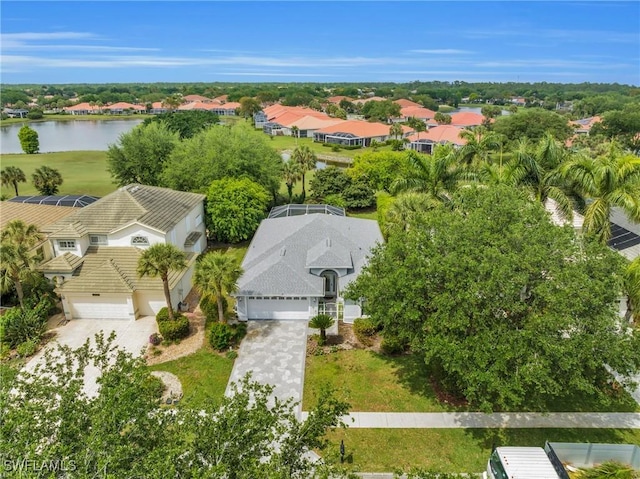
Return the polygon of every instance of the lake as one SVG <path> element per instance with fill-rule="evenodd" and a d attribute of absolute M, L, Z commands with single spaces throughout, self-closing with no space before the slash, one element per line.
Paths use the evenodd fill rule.
<path fill-rule="evenodd" d="M 88 120 L 76 121 L 50 121 L 29 123 L 29 126 L 37 132 L 39 136 L 40 152 L 76 151 L 81 150 L 107 150 L 109 145 L 117 142 L 120 135 L 129 131 L 144 120 L 124 120 L 92 121 Z M 15 153 L 23 153 L 18 138 L 18 132 L 23 125 L 17 123 L 0 127 L 0 153 L 4 154 Z"/>

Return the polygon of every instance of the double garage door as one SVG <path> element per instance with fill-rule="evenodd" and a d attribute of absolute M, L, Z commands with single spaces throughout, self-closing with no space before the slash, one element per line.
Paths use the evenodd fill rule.
<path fill-rule="evenodd" d="M 126 296 L 103 296 L 75 297 L 68 297 L 69 305 L 71 309 L 73 319 L 131 319 L 130 312 L 130 308 Z"/>
<path fill-rule="evenodd" d="M 307 297 L 295 298 L 248 298 L 248 319 L 294 319 L 309 320 L 309 300 Z"/>

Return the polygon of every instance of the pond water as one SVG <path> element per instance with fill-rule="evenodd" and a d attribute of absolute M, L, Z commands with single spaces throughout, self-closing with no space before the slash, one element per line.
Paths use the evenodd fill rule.
<path fill-rule="evenodd" d="M 117 142 L 120 135 L 129 131 L 143 121 L 136 118 L 136 120 L 127 120 L 91 121 L 87 120 L 77 121 L 50 121 L 29 123 L 29 126 L 35 130 L 39 136 L 40 152 L 76 151 L 81 150 L 107 150 L 109 145 Z M 23 124 L 16 123 L 0 127 L 0 153 L 4 154 L 15 153 L 23 153 L 18 138 L 18 133 Z"/>

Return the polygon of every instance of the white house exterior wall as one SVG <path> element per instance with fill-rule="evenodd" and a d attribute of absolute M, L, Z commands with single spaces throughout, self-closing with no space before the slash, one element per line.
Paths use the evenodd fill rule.
<path fill-rule="evenodd" d="M 100 294 L 100 296 L 95 296 L 85 293 L 68 293 L 62 298 L 64 312 L 67 319 L 119 319 L 128 320 L 135 319 L 136 315 L 133 298 L 131 294 Z"/>
<path fill-rule="evenodd" d="M 192 209 L 186 217 L 182 220 L 171 230 L 166 234 L 166 242 L 172 242 L 172 239 L 175 238 L 175 244 L 179 249 L 184 249 L 184 244 L 187 237 L 192 231 L 200 231 L 202 234 L 197 243 L 197 245 L 194 245 L 193 251 L 200 253 L 206 249 L 206 240 L 204 218 L 204 207 L 202 201 Z M 199 216 L 200 223 L 197 222 Z"/>
<path fill-rule="evenodd" d="M 134 297 L 137 310 L 138 316 L 155 316 L 161 308 L 166 306 L 166 301 L 163 292 L 155 291 L 136 291 Z"/>
<path fill-rule="evenodd" d="M 68 252 L 73 254 L 79 257 L 83 257 L 89 245 L 89 240 L 88 236 L 80 238 L 56 238 L 53 242 L 53 246 L 54 252 L 56 257 L 63 255 Z M 75 241 L 75 249 L 60 249 L 59 245 L 59 241 Z"/>
<path fill-rule="evenodd" d="M 145 245 L 132 245 L 131 241 L 134 236 L 143 236 L 148 238 L 149 246 L 158 243 L 164 243 L 165 239 L 163 235 L 157 231 L 146 228 L 144 226 L 137 224 L 122 229 L 108 236 L 107 242 L 109 246 L 127 247 L 134 246 L 145 248 Z"/>

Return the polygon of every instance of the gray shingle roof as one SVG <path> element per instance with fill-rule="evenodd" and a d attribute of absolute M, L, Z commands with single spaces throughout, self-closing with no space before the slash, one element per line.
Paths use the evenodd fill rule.
<path fill-rule="evenodd" d="M 250 245 L 242 265 L 245 274 L 240 278 L 238 295 L 273 296 L 324 296 L 324 282 L 322 278 L 309 272 L 309 268 L 338 269 L 348 268 L 348 274 L 340 279 L 341 289 L 358 276 L 365 263 L 372 247 L 383 241 L 377 222 L 370 220 L 320 214 L 266 219 L 261 223 Z"/>
<path fill-rule="evenodd" d="M 166 233 L 189 213 L 195 206 L 203 201 L 204 195 L 184 192 L 163 188 L 132 184 L 121 188 L 56 223 L 55 230 L 50 236 L 55 238 L 76 237 L 82 236 L 88 232 L 95 234 L 108 234 L 128 224 L 137 222 L 162 232 Z"/>

